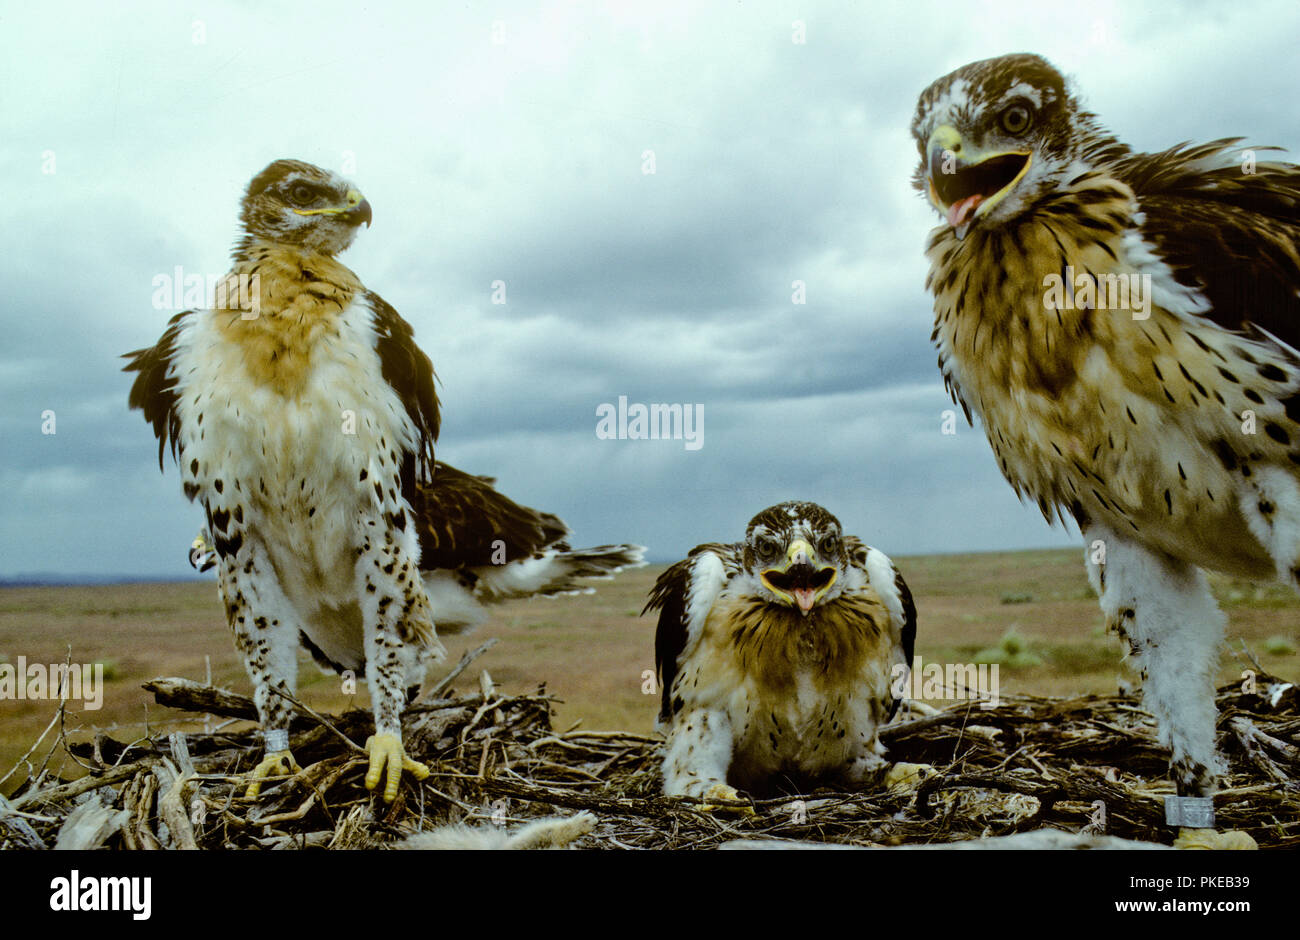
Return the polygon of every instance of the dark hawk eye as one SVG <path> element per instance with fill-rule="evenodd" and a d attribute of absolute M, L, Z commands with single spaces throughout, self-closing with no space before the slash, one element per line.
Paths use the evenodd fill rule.
<path fill-rule="evenodd" d="M 776 540 L 766 536 L 760 536 L 756 541 L 756 548 L 760 557 L 771 557 L 779 554 L 780 546 Z"/>
<path fill-rule="evenodd" d="M 315 200 L 316 195 L 313 189 L 309 186 L 303 183 L 299 183 L 290 188 L 289 195 L 291 200 L 299 205 L 308 205 Z"/>
<path fill-rule="evenodd" d="M 1007 133 L 1018 136 L 1026 132 L 1032 123 L 1032 112 L 1027 105 L 1017 103 L 1010 106 L 1001 113 L 999 120 L 1001 126 Z"/>
<path fill-rule="evenodd" d="M 822 539 L 820 547 L 822 554 L 828 555 L 833 554 L 838 550 L 840 543 L 839 538 L 833 534 L 829 534 Z"/>

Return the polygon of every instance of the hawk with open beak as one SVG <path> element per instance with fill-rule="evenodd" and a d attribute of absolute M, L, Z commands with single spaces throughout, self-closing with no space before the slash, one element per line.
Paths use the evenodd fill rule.
<path fill-rule="evenodd" d="M 1035 502 L 1048 521 L 1072 519 L 1083 533 L 1088 571 L 1109 627 L 1125 638 L 1144 683 L 1144 704 L 1157 718 L 1177 793 L 1166 802 L 1166 821 L 1181 829 L 1178 845 L 1253 845 L 1245 834 L 1214 831 L 1212 798 L 1226 769 L 1215 751 L 1215 682 L 1225 621 L 1209 588 L 1204 569 L 1300 587 L 1300 168 L 1273 156 L 1274 147 L 1241 147 L 1239 137 L 1177 146 L 1158 153 L 1136 153 L 1099 125 L 1059 70 L 1037 55 L 1015 54 L 967 64 L 931 83 L 921 94 L 911 127 L 920 159 L 913 182 L 942 218 L 928 239 L 935 342 L 945 384 L 970 421 L 978 414 L 1001 471 L 1020 497 Z"/>
<path fill-rule="evenodd" d="M 738 787 L 760 794 L 832 777 L 855 784 L 891 783 L 917 774 L 915 765 L 888 765 L 876 731 L 896 712 L 913 654 L 916 609 L 902 576 L 887 555 L 842 532 L 840 520 L 814 502 L 787 502 L 766 509 L 751 520 L 742 543 L 701 545 L 659 577 L 645 610 L 660 610 L 655 653 L 663 693 L 658 726 L 669 734 L 663 772 L 665 793 L 722 802 L 739 799 Z"/>
<path fill-rule="evenodd" d="M 832 589 L 839 579 L 838 561 L 826 561 L 806 538 L 793 538 L 783 550 L 777 540 L 767 535 L 760 535 L 761 547 L 768 558 L 779 559 L 770 567 L 763 567 L 759 572 L 760 582 L 780 601 L 797 607 L 805 617 Z M 823 546 L 827 549 L 828 557 L 834 558 L 839 553 L 839 539 L 833 532 L 823 537 Z"/>

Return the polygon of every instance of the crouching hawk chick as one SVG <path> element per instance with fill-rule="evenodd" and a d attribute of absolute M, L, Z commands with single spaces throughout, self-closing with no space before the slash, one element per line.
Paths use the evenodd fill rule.
<path fill-rule="evenodd" d="M 154 426 L 160 467 L 169 444 L 181 471 L 184 494 L 204 508 L 207 526 L 190 557 L 198 567 L 206 540 L 217 557 L 220 598 L 251 679 L 267 752 L 246 792 L 255 797 L 264 776 L 298 769 L 287 744 L 291 705 L 275 688 L 295 691 L 299 642 L 322 664 L 363 677 L 369 683 L 375 720 L 366 785 L 393 801 L 403 769 L 423 778 L 428 769 L 405 754 L 399 721 L 409 687 L 422 682 L 426 668 L 444 655 L 435 627 L 467 628 L 483 618 L 480 600 L 581 589 L 575 578 L 606 575 L 641 561 L 639 546 L 617 545 L 575 553 L 563 541 L 568 532 L 558 518 L 517 505 L 496 491 L 490 481 L 433 461 L 440 415 L 431 360 L 414 342 L 411 325 L 335 258 L 372 219 L 372 207 L 355 188 L 328 171 L 300 161 L 278 159 L 252 178 L 241 203 L 242 234 L 212 308 L 178 313 L 156 345 L 127 354 L 126 370 L 138 372 L 128 400 Z"/>
<path fill-rule="evenodd" d="M 811 502 L 785 502 L 762 511 L 749 522 L 742 543 L 700 545 L 659 577 L 644 611 L 660 610 L 655 646 L 662 696 L 658 726 L 667 733 L 663 792 L 714 800 L 735 800 L 738 787 L 757 795 L 825 779 L 861 784 L 879 782 L 888 770 L 877 730 L 895 714 L 914 649 L 915 607 L 902 575 L 886 555 L 843 533 L 837 518 Z M 914 768 L 897 765 L 904 776 Z"/>

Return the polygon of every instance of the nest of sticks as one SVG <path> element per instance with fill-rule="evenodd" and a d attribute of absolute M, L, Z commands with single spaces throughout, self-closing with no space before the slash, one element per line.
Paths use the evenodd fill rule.
<path fill-rule="evenodd" d="M 145 684 L 163 706 L 230 719 L 247 730 L 158 735 L 126 744 L 100 733 L 87 742 L 61 744 L 89 772 L 68 782 L 35 771 L 9 800 L 0 799 L 0 847 L 109 848 L 393 848 L 417 833 L 442 832 L 509 834 L 536 820 L 590 813 L 563 840 L 578 848 L 697 849 L 758 840 L 878 846 L 954 843 L 1025 832 L 1102 834 L 1151 843 L 1170 842 L 1174 833 L 1164 823 L 1168 755 L 1156 742 L 1154 721 L 1132 696 L 1005 696 L 995 708 L 968 703 L 898 720 L 881 731 L 891 760 L 930 764 L 937 772 L 905 790 L 818 790 L 711 812 L 690 799 L 663 797 L 659 772 L 663 744 L 659 736 L 552 728 L 552 698 L 545 693 L 505 695 L 483 674 L 477 694 L 448 695 L 449 678 L 404 713 L 403 734 L 408 753 L 432 769 L 422 782 L 405 773 L 398 798 L 389 805 L 363 787 L 367 763 L 362 744 L 373 729 L 371 714 L 356 710 L 325 717 L 298 703 L 290 744 L 303 772 L 264 786 L 258 800 L 244 799 L 244 777 L 263 753 L 251 699 L 186 679 L 157 679 Z M 1245 830 L 1264 848 L 1300 846 L 1300 703 L 1295 685 L 1261 675 L 1250 692 L 1234 684 L 1218 690 L 1219 747 L 1230 769 L 1215 803 L 1219 828 Z"/>

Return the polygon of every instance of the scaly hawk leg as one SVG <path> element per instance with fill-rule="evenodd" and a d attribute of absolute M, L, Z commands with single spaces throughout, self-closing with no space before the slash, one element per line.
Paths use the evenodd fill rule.
<path fill-rule="evenodd" d="M 376 734 L 368 738 L 365 745 L 370 761 L 365 781 L 366 788 L 372 790 L 384 779 L 383 800 L 392 803 L 398 792 L 401 772 L 406 769 L 419 781 L 429 776 L 430 771 L 426 764 L 415 761 L 406 755 L 400 738 L 391 734 Z"/>
<path fill-rule="evenodd" d="M 264 733 L 266 751 L 262 760 L 250 774 L 250 781 L 246 789 L 245 798 L 254 800 L 259 795 L 261 786 L 267 777 L 286 776 L 301 772 L 301 768 L 287 746 L 287 733 L 281 731 Z"/>

